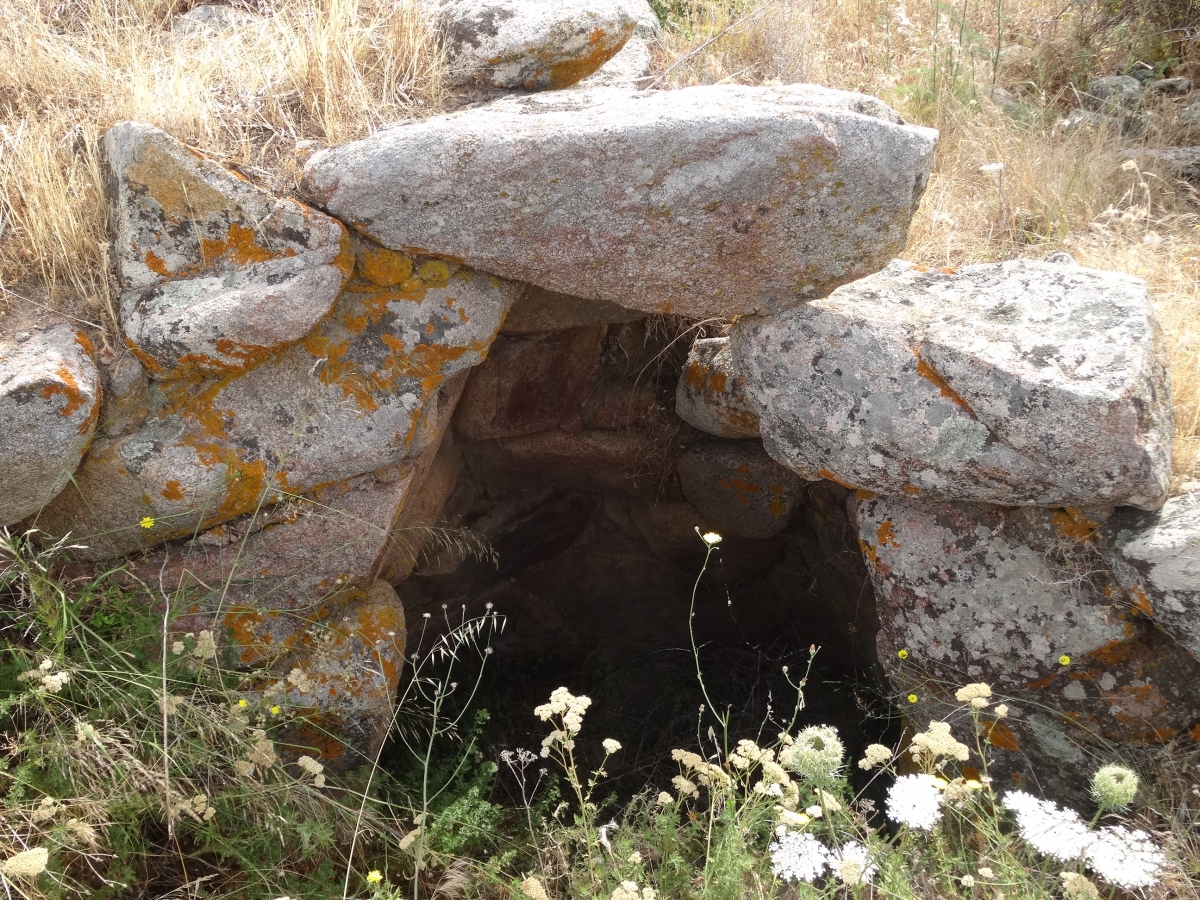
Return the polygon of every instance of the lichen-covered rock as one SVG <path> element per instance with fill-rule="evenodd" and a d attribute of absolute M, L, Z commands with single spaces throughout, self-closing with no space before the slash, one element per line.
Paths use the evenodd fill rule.
<path fill-rule="evenodd" d="M 435 0 L 428 5 L 429 16 L 443 36 L 451 80 L 459 84 L 478 84 L 507 89 L 543 90 L 565 88 L 596 71 L 622 48 L 637 26 L 633 5 L 625 0 Z"/>
<path fill-rule="evenodd" d="M 132 434 L 97 441 L 71 486 L 45 512 L 42 525 L 53 533 L 72 532 L 91 558 L 107 558 L 188 535 L 318 487 L 394 465 L 421 449 L 434 396 L 445 379 L 481 361 L 521 286 L 437 260 L 409 260 L 405 264 L 415 272 L 396 287 L 384 288 L 365 277 L 355 279 L 340 297 L 331 316 L 301 342 L 244 373 L 206 379 L 164 382 L 154 387 L 154 413 Z M 361 260 L 361 271 L 375 271 Z"/>
<path fill-rule="evenodd" d="M 258 21 L 257 17 L 243 10 L 228 5 L 207 4 L 197 6 L 172 20 L 171 26 L 173 33 L 194 36 L 208 36 L 243 29 L 254 24 Z"/>
<path fill-rule="evenodd" d="M 502 325 L 501 334 L 532 334 L 557 331 L 591 325 L 627 322 L 642 318 L 645 314 L 610 302 L 573 297 L 531 286 L 512 309 Z"/>
<path fill-rule="evenodd" d="M 103 370 L 103 397 L 100 414 L 99 429 L 102 434 L 109 437 L 117 437 L 131 432 L 141 427 L 151 412 L 152 397 L 148 375 L 134 353 L 127 352 Z"/>
<path fill-rule="evenodd" d="M 265 696 L 285 707 L 296 718 L 283 729 L 279 739 L 293 751 L 313 755 L 327 768 L 338 772 L 374 762 L 391 726 L 395 697 L 405 657 L 407 634 L 404 609 L 392 586 L 378 579 L 366 589 L 347 597 L 337 612 L 324 621 L 312 623 L 300 636 L 290 656 L 283 659 L 281 667 L 288 675 L 267 688 Z"/>
<path fill-rule="evenodd" d="M 488 359 L 471 373 L 455 423 L 457 431 L 469 440 L 482 440 L 530 434 L 551 429 L 578 419 L 583 401 L 595 379 L 606 329 L 602 324 L 535 335 L 500 337 L 490 348 Z"/>
<path fill-rule="evenodd" d="M 248 368 L 304 337 L 330 310 L 353 264 L 346 231 L 338 221 L 290 199 L 277 199 L 150 125 L 123 121 L 104 136 L 104 156 L 115 235 L 114 246 L 121 287 L 121 323 L 126 338 L 152 376 L 161 378 L 223 373 Z"/>
<path fill-rule="evenodd" d="M 744 538 L 768 538 L 783 531 L 804 494 L 805 481 L 771 459 L 756 442 L 714 440 L 692 445 L 679 456 L 677 468 L 683 495 L 720 534 Z"/>
<path fill-rule="evenodd" d="M 0 337 L 0 526 L 8 526 L 38 512 L 68 484 L 95 432 L 100 409 L 100 377 L 93 359 L 93 350 L 87 335 L 64 324 L 33 334 L 22 342 Z"/>
<path fill-rule="evenodd" d="M 1142 168 L 1157 168 L 1174 177 L 1186 180 L 1200 180 L 1200 147 L 1185 147 L 1181 146 L 1136 151 L 1132 150 L 1125 153 L 1126 158 L 1136 160 Z"/>
<path fill-rule="evenodd" d="M 902 249 L 930 169 L 937 132 L 904 124 L 897 114 L 875 98 L 808 85 L 764 87 L 721 85 L 660 92 L 601 89 L 508 98 L 478 108 L 407 123 L 312 157 L 300 181 L 302 195 L 390 248 L 419 248 L 461 259 L 477 268 L 567 294 L 651 312 L 703 317 L 778 311 L 876 270 Z"/>
<path fill-rule="evenodd" d="M 576 86 L 580 89 L 589 89 L 603 87 L 639 88 L 644 86 L 642 82 L 650 75 L 652 68 L 652 56 L 650 46 L 647 41 L 636 34 L 626 42 L 623 48 L 598 70 Z"/>
<path fill-rule="evenodd" d="M 1057 553 L 1039 552 L 1024 539 L 1022 521 L 1005 508 L 981 504 L 926 503 L 898 498 L 873 497 L 856 500 L 861 545 L 875 589 L 880 626 L 877 638 L 878 657 L 897 693 L 918 698 L 911 711 L 917 723 L 947 716 L 955 690 L 967 683 L 984 681 L 1009 708 L 1008 718 L 984 722 L 993 757 L 992 777 L 1029 778 L 1050 792 L 1067 795 L 1087 789 L 1077 774 L 1104 741 L 1134 745 L 1161 741 L 1186 732 L 1200 719 L 1200 664 L 1130 606 L 1113 603 L 1119 591 L 1103 577 L 1078 516 L 1066 510 L 1022 510 L 1021 517 L 1043 516 L 1073 550 Z"/>
<path fill-rule="evenodd" d="M 1142 86 L 1138 80 L 1129 76 L 1111 76 L 1094 79 L 1089 82 L 1087 91 L 1083 99 L 1094 108 L 1105 112 L 1126 109 L 1137 105 L 1141 98 Z"/>
<path fill-rule="evenodd" d="M 1172 416 L 1169 385 L 1155 317 L 1144 283 L 1127 275 L 1021 260 L 943 273 L 897 261 L 880 273 L 838 290 L 829 297 L 770 319 L 742 319 L 730 337 L 735 370 L 746 379 L 746 394 L 759 411 L 764 442 L 770 455 L 807 479 L 825 477 L 848 486 L 902 496 L 1029 505 L 1158 507 L 1166 497 L 1171 471 Z"/>
<path fill-rule="evenodd" d="M 1163 630 L 1200 660 L 1200 482 L 1187 484 L 1182 493 L 1170 498 L 1160 511 L 1148 512 L 1122 508 L 1102 527 L 1101 552 L 1133 604 L 1156 621 Z"/>
<path fill-rule="evenodd" d="M 757 413 L 747 400 L 743 388 L 734 372 L 728 349 L 728 338 L 711 338 L 694 341 L 679 380 L 676 393 L 676 412 L 682 419 L 701 431 L 723 438 L 759 438 L 759 425 Z"/>

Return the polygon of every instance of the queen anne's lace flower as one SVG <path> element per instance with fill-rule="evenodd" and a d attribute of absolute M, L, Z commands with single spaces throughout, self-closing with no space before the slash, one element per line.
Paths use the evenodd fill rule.
<path fill-rule="evenodd" d="M 1166 861 L 1163 853 L 1156 848 L 1147 832 L 1115 826 L 1100 829 L 1095 835 L 1086 850 L 1086 859 L 1089 867 L 1105 881 L 1129 890 L 1150 887 L 1157 883 Z"/>
<path fill-rule="evenodd" d="M 623 747 L 617 740 L 609 738 L 603 741 L 602 744 L 606 754 L 611 755 L 616 753 Z"/>
<path fill-rule="evenodd" d="M 1023 791 L 1011 791 L 1004 794 L 1003 805 L 1015 815 L 1021 837 L 1040 854 L 1065 862 L 1071 862 L 1081 858 L 1093 840 L 1093 836 L 1088 827 L 1073 810 L 1061 808 L 1053 802 L 1041 800 Z"/>
<path fill-rule="evenodd" d="M 933 776 L 925 774 L 900 776 L 889 789 L 886 798 L 886 811 L 889 818 L 900 824 L 930 832 L 942 817 L 942 795 Z"/>
<path fill-rule="evenodd" d="M 850 886 L 854 886 L 865 883 L 871 884 L 878 868 L 871 853 L 859 841 L 851 841 L 830 854 L 830 867 L 839 880 Z"/>
<path fill-rule="evenodd" d="M 830 863 L 830 854 L 827 848 L 809 833 L 786 832 L 768 847 L 772 862 L 772 870 L 776 877 L 788 881 L 801 881 L 812 883 L 824 874 Z"/>
<path fill-rule="evenodd" d="M 1123 766 L 1115 765 L 1107 765 L 1100 768 L 1093 777 L 1091 788 L 1092 797 L 1104 811 L 1122 809 L 1130 804 L 1136 795 L 1139 785 L 1138 777 L 1133 771 Z"/>
<path fill-rule="evenodd" d="M 780 751 L 779 761 L 784 767 L 814 781 L 828 781 L 834 778 L 842 764 L 844 755 L 844 747 L 835 728 L 828 726 L 811 726 L 800 731 L 793 743 Z"/>

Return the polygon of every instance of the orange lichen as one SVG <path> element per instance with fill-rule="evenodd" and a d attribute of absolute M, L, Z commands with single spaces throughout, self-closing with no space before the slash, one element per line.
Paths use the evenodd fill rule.
<path fill-rule="evenodd" d="M 982 727 L 984 739 L 990 744 L 1004 750 L 1015 751 L 1019 750 L 1019 742 L 1014 732 L 1006 725 L 1000 722 L 985 722 Z"/>
<path fill-rule="evenodd" d="M 604 29 L 596 28 L 589 37 L 589 42 L 594 48 L 585 56 L 563 61 L 547 61 L 537 68 L 534 73 L 523 82 L 522 86 L 527 90 L 548 89 L 562 89 L 577 83 L 600 68 L 622 48 L 623 42 L 613 39 Z"/>
<path fill-rule="evenodd" d="M 147 251 L 144 256 L 144 263 L 152 272 L 163 277 L 169 277 L 173 274 L 166 264 L 164 260 L 151 251 Z"/>
<path fill-rule="evenodd" d="M 1153 607 L 1144 591 L 1139 586 L 1135 586 L 1127 592 L 1131 602 L 1136 610 L 1146 616 L 1151 617 L 1154 615 Z"/>
<path fill-rule="evenodd" d="M 173 479 L 167 481 L 165 489 L 161 493 L 162 497 L 169 500 L 183 500 L 184 498 L 182 487 L 179 481 Z"/>
<path fill-rule="evenodd" d="M 949 399 L 974 417 L 974 412 L 969 404 L 961 395 L 954 391 L 937 370 L 922 357 L 919 349 L 914 349 L 913 353 L 917 360 L 917 374 L 932 383 L 938 388 L 941 395 Z"/>
<path fill-rule="evenodd" d="M 264 262 L 273 258 L 294 256 L 295 252 L 291 247 L 285 247 L 278 251 L 273 251 L 258 244 L 255 231 L 236 222 L 231 222 L 225 239 L 200 239 L 199 246 L 201 257 L 209 265 L 219 259 L 226 259 L 235 266 Z"/>
<path fill-rule="evenodd" d="M 820 468 L 817 473 L 822 477 L 840 486 L 849 490 L 857 490 L 855 486 L 844 481 L 829 470 L 824 468 Z"/>
<path fill-rule="evenodd" d="M 406 281 L 412 276 L 414 266 L 412 258 L 406 254 L 381 247 L 371 247 L 360 254 L 358 261 L 358 269 L 364 278 L 377 285 L 384 287 L 396 286 Z"/>
<path fill-rule="evenodd" d="M 899 543 L 895 538 L 893 525 L 890 520 L 885 520 L 878 526 L 877 533 L 877 538 L 879 546 L 887 546 L 900 547 Z"/>
<path fill-rule="evenodd" d="M 733 492 L 737 502 L 744 506 L 749 504 L 750 495 L 761 493 L 760 488 L 749 481 L 735 475 L 727 479 L 719 478 L 716 483 L 721 489 Z"/>
<path fill-rule="evenodd" d="M 1052 525 L 1060 536 L 1083 543 L 1090 542 L 1099 524 L 1075 508 L 1065 508 L 1055 512 L 1051 517 Z"/>
<path fill-rule="evenodd" d="M 58 381 L 45 384 L 41 391 L 42 398 L 47 401 L 51 401 L 56 397 L 61 395 L 64 399 L 64 403 L 58 413 L 64 417 L 69 417 L 82 407 L 86 402 L 86 398 L 81 391 L 77 380 L 71 370 L 64 362 L 60 362 L 55 371 Z"/>
<path fill-rule="evenodd" d="M 921 492 L 919 488 L 913 485 L 905 485 L 901 488 L 904 492 L 915 496 L 920 494 Z"/>

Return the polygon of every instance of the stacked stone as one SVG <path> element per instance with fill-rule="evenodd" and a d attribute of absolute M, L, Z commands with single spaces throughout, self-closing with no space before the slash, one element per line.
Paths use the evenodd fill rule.
<path fill-rule="evenodd" d="M 631 503 L 611 512 L 661 547 L 697 523 L 749 541 L 777 538 L 811 497 L 826 515 L 835 491 L 846 496 L 877 597 L 877 653 L 897 693 L 927 698 L 932 716 L 963 682 L 987 681 L 1016 703 L 989 736 L 1013 773 L 1077 768 L 1088 733 L 1119 741 L 1163 741 L 1200 720 L 1198 486 L 1170 499 L 1172 423 L 1168 374 L 1145 284 L 1124 276 L 1032 260 L 934 271 L 897 261 L 931 168 L 936 132 L 912 126 L 874 98 L 804 85 L 755 88 L 727 85 L 658 93 L 613 87 L 512 96 L 449 115 L 406 123 L 309 159 L 295 200 L 274 198 L 152 126 L 123 122 L 105 138 L 123 338 L 130 351 L 99 375 L 87 337 L 64 327 L 0 342 L 0 416 L 9 427 L 0 436 L 0 521 L 72 537 L 83 560 L 144 554 L 132 567 L 178 596 L 182 628 L 220 631 L 232 663 L 265 672 L 267 689 L 313 709 L 313 725 L 338 737 L 323 754 L 373 753 L 383 738 L 404 653 L 404 615 L 391 588 L 417 565 L 420 527 L 436 521 L 465 466 L 485 486 L 568 462 L 608 497 L 625 492 Z M 571 3 L 431 4 L 462 75 L 506 89 L 561 88 L 602 66 L 639 27 L 631 6 L 588 3 L 587 42 Z M 629 321 L 666 314 L 702 321 L 737 319 L 727 336 L 697 339 L 680 378 L 673 411 L 692 429 L 682 451 L 651 465 L 678 490 L 655 506 L 629 467 L 647 456 L 641 425 L 669 418 L 651 391 L 603 378 L 611 355 L 637 356 Z M 502 39 L 537 52 L 504 56 Z"/>

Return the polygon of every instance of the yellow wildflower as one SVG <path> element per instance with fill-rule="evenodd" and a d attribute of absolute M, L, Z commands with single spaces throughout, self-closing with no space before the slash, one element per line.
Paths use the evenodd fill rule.
<path fill-rule="evenodd" d="M 152 516 L 144 516 L 139 523 L 140 527 L 144 529 L 149 529 L 155 527 L 156 521 Z"/>
<path fill-rule="evenodd" d="M 1069 666 L 1071 663 L 1071 656 L 1064 654 L 1059 657 L 1058 662 L 1063 666 Z"/>
<path fill-rule="evenodd" d="M 898 658 L 902 660 L 906 660 L 908 658 L 909 654 L 908 650 L 901 648 L 897 653 Z"/>
<path fill-rule="evenodd" d="M 907 700 L 910 704 L 914 704 L 918 702 L 919 697 L 915 693 L 911 693 L 907 695 Z"/>
<path fill-rule="evenodd" d="M 366 881 L 371 884 L 376 884 L 382 881 L 383 877 L 381 872 L 378 870 L 371 870 L 366 877 Z"/>

